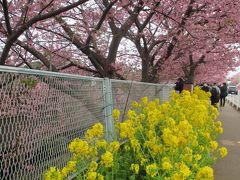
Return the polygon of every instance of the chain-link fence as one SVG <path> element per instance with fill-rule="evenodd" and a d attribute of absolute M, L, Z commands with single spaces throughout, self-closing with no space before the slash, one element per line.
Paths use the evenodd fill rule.
<path fill-rule="evenodd" d="M 43 179 L 43 173 L 51 166 L 57 165 L 60 168 L 64 166 L 71 156 L 67 148 L 70 141 L 76 137 L 81 137 L 87 129 L 97 122 L 102 122 L 109 132 L 113 126 L 111 115 L 113 108 L 120 108 L 122 115 L 128 108 L 130 103 L 134 100 L 139 100 L 142 96 L 147 96 L 151 99 L 160 98 L 161 102 L 168 99 L 172 86 L 125 81 L 121 81 L 87 77 L 42 71 L 17 68 L 13 68 L 0 66 L 0 180 L 11 179 L 11 180 L 30 179 Z"/>
<path fill-rule="evenodd" d="M 170 94 L 171 91 L 173 86 L 171 85 L 163 85 L 159 84 L 143 83 L 139 82 L 129 81 L 111 80 L 112 91 L 113 103 L 113 107 L 119 109 L 121 113 L 121 115 L 120 120 L 124 120 L 126 118 L 127 110 L 130 108 L 132 101 L 140 101 L 142 97 L 147 96 L 149 100 L 153 100 L 157 98 L 160 99 L 160 103 L 161 102 L 169 100 Z"/>

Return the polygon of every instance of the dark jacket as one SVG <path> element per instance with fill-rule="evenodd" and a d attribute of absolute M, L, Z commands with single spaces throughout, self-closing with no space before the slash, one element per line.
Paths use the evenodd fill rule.
<path fill-rule="evenodd" d="M 226 97 L 228 95 L 227 90 L 227 86 L 223 85 L 225 86 L 221 86 L 220 88 L 221 92 L 220 97 Z"/>
<path fill-rule="evenodd" d="M 210 93 L 211 91 L 211 98 L 210 96 L 211 102 L 212 106 L 213 105 L 219 102 L 220 96 L 220 91 L 219 93 L 220 89 L 217 88 L 219 87 L 214 86 L 212 87 Z"/>
<path fill-rule="evenodd" d="M 184 81 L 182 79 L 178 79 L 179 80 L 175 83 L 175 85 L 176 83 L 175 90 L 180 92 L 181 93 L 183 89 L 184 85 Z"/>

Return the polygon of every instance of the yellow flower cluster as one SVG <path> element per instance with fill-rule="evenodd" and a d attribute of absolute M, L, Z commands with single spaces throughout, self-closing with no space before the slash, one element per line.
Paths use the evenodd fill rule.
<path fill-rule="evenodd" d="M 85 134 L 85 139 L 88 140 L 93 140 L 91 139 L 98 137 L 96 138 L 101 138 L 103 136 L 104 130 L 103 125 L 100 123 L 96 123 L 91 129 L 87 130 L 87 132 Z"/>
<path fill-rule="evenodd" d="M 213 169 L 210 167 L 206 166 L 202 168 L 197 172 L 196 176 L 196 180 L 202 180 L 204 179 L 209 180 L 213 179 L 212 180 L 214 179 L 213 174 Z"/>
<path fill-rule="evenodd" d="M 156 163 L 152 163 L 154 164 L 147 165 L 146 168 L 146 173 L 151 177 L 155 177 L 157 175 L 158 171 L 158 167 Z"/>
<path fill-rule="evenodd" d="M 162 169 L 165 170 L 170 170 L 172 167 L 171 160 L 170 162 L 169 158 L 165 157 L 163 158 L 162 159 Z"/>
<path fill-rule="evenodd" d="M 113 163 L 113 154 L 111 152 L 107 151 L 106 153 L 101 156 L 101 161 L 102 165 L 104 165 L 106 167 L 112 167 Z"/>
<path fill-rule="evenodd" d="M 51 167 L 49 170 L 49 171 L 46 172 L 44 176 L 45 180 L 62 180 L 63 178 L 62 174 L 61 174 L 60 170 L 55 167 Z"/>
<path fill-rule="evenodd" d="M 103 180 L 104 176 L 99 173 L 97 173 L 97 169 L 99 166 L 97 162 L 99 156 L 99 152 L 109 149 L 112 152 L 108 152 L 102 155 L 102 165 L 107 167 L 111 167 L 113 163 L 113 157 L 112 153 L 116 152 L 120 146 L 119 142 L 111 142 L 109 145 L 104 138 L 103 140 L 104 129 L 102 123 L 96 123 L 93 127 L 87 130 L 85 134 L 85 141 L 79 138 L 75 138 L 69 145 L 69 150 L 73 155 L 71 159 L 65 167 L 60 170 L 54 167 L 51 167 L 50 170 L 45 173 L 45 180 L 58 180 L 63 179 L 73 173 L 77 171 L 77 166 L 81 166 L 83 170 L 86 167 L 88 170 L 86 174 L 82 176 L 83 180 L 85 178 L 89 180 L 100 179 L 98 180 Z"/>
<path fill-rule="evenodd" d="M 220 154 L 222 158 L 226 156 L 228 152 L 226 148 L 224 147 L 222 147 L 219 149 L 220 153 Z"/>
<path fill-rule="evenodd" d="M 73 140 L 69 145 L 70 152 L 73 153 L 80 155 L 87 155 L 87 154 L 89 150 L 89 146 L 87 142 L 88 141 L 84 141 L 78 138 L 77 138 Z"/>
<path fill-rule="evenodd" d="M 110 143 L 109 146 L 109 151 L 113 153 L 118 151 L 120 147 L 120 143 L 118 141 L 114 141 Z"/>
<path fill-rule="evenodd" d="M 211 166 L 219 156 L 223 157 L 227 155 L 227 149 L 224 147 L 220 147 L 216 139 L 223 131 L 221 122 L 215 120 L 218 116 L 218 112 L 216 108 L 210 105 L 209 100 L 210 94 L 203 91 L 196 87 L 193 93 L 184 90 L 181 94 L 171 93 L 171 100 L 160 105 L 158 99 L 151 101 L 145 96 L 140 103 L 133 101 L 132 108 L 128 111 L 126 120 L 119 123 L 120 114 L 120 110 L 113 110 L 113 118 L 115 122 L 115 132 L 117 133 L 112 142 L 107 142 L 103 137 L 104 129 L 101 123 L 96 124 L 85 133 L 84 140 L 77 138 L 72 141 L 69 145 L 70 152 L 73 153 L 73 157 L 66 167 L 61 170 L 51 169 L 45 174 L 46 179 L 53 177 L 66 177 L 71 173 L 76 171 L 76 167 L 83 167 L 87 170 L 79 173 L 79 178 L 92 180 L 99 179 L 125 179 L 129 177 L 132 179 L 148 179 L 155 178 L 167 180 L 202 179 L 213 179 L 213 170 Z"/>
<path fill-rule="evenodd" d="M 131 164 L 131 165 L 130 169 L 136 174 L 140 173 L 139 172 L 139 165 L 137 164 Z"/>

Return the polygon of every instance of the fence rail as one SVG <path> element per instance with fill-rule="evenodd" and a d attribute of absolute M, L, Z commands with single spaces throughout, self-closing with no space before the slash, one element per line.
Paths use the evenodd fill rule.
<path fill-rule="evenodd" d="M 235 107 L 236 107 L 237 111 L 238 110 L 240 109 L 240 95 L 228 95 L 227 98 L 227 100 L 230 104 L 231 105 Z"/>
<path fill-rule="evenodd" d="M 0 180 L 11 179 L 42 179 L 44 171 L 50 167 L 57 164 L 60 168 L 64 167 L 71 156 L 67 148 L 70 141 L 77 137 L 82 137 L 85 131 L 96 122 L 102 122 L 105 126 L 108 132 L 113 130 L 113 124 L 111 116 L 113 108 L 119 108 L 122 114 L 122 120 L 124 120 L 126 112 L 133 100 L 139 101 L 143 96 L 147 96 L 151 99 L 160 98 L 160 102 L 168 100 L 172 86 L 166 85 L 114 80 L 97 78 L 66 74 L 12 67 L 0 66 Z"/>

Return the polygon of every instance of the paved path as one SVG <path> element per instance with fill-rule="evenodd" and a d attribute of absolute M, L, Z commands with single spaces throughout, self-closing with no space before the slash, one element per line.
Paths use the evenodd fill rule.
<path fill-rule="evenodd" d="M 215 180 L 240 180 L 240 111 L 238 111 L 234 108 L 228 104 L 226 102 L 226 106 L 221 110 L 219 120 L 221 118 L 224 131 L 219 140 L 220 140 L 220 144 L 225 146 L 228 150 L 228 155 L 224 158 L 223 159 L 219 158 L 215 166 L 214 165 Z"/>

